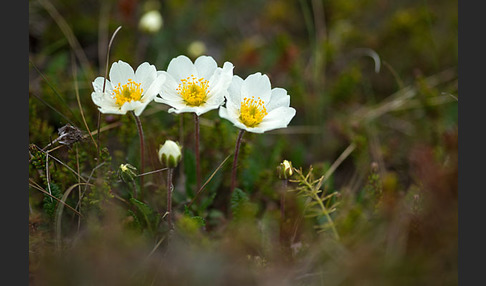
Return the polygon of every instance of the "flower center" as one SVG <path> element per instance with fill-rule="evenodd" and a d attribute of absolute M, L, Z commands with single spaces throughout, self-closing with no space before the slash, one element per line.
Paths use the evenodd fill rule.
<path fill-rule="evenodd" d="M 240 121 L 248 127 L 255 127 L 259 125 L 263 119 L 268 113 L 264 105 L 263 101 L 258 97 L 255 101 L 254 97 L 250 98 L 246 98 L 241 102 L 240 113 L 240 118 L 239 116 Z"/>
<path fill-rule="evenodd" d="M 130 79 L 128 79 L 128 83 L 123 85 L 122 86 L 119 82 L 118 84 L 119 85 L 115 87 L 114 92 L 114 96 L 116 100 L 116 104 L 120 106 L 127 102 L 134 101 L 140 101 L 142 96 L 143 90 L 140 86 L 142 84 L 134 82 Z"/>
<path fill-rule="evenodd" d="M 200 106 L 206 102 L 209 86 L 209 81 L 202 78 L 197 78 L 193 75 L 182 80 L 177 89 L 178 94 L 179 93 L 186 104 L 192 107 L 196 106 Z"/>

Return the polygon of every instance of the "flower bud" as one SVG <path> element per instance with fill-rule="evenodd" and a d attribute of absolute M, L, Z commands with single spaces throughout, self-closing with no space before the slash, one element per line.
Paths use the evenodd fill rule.
<path fill-rule="evenodd" d="M 288 179 L 292 176 L 293 172 L 292 167 L 292 163 L 290 162 L 291 161 L 285 160 L 278 166 L 277 167 L 277 174 L 280 180 L 281 179 Z"/>
<path fill-rule="evenodd" d="M 139 24 L 139 28 L 143 31 L 149 33 L 155 33 L 159 31 L 163 24 L 163 19 L 159 11 L 155 10 L 151 10 L 145 13 L 144 13 L 140 20 Z"/>
<path fill-rule="evenodd" d="M 194 41 L 188 46 L 187 51 L 188 53 L 191 57 L 196 58 L 206 53 L 206 45 L 201 41 Z"/>
<path fill-rule="evenodd" d="M 118 175 L 120 179 L 126 183 L 130 183 L 130 182 L 134 181 L 137 176 L 135 172 L 138 170 L 133 166 L 129 164 L 121 164 L 119 167 L 118 171 Z"/>
<path fill-rule="evenodd" d="M 160 162 L 165 166 L 169 168 L 175 168 L 181 160 L 181 147 L 175 142 L 170 140 L 166 140 L 164 144 L 160 148 L 158 154 Z"/>

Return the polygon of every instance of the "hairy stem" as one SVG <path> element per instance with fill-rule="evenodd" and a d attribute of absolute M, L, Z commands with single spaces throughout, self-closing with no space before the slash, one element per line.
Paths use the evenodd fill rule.
<path fill-rule="evenodd" d="M 195 147 L 196 167 L 196 188 L 195 193 L 199 192 L 201 185 L 200 163 L 200 159 L 199 142 L 199 116 L 196 114 L 194 114 L 195 124 Z"/>
<path fill-rule="evenodd" d="M 241 129 L 238 135 L 238 137 L 236 143 L 234 158 L 232 168 L 232 173 L 231 182 L 230 193 L 232 194 L 233 191 L 236 186 L 236 174 L 237 160 L 241 142 L 243 135 L 245 131 L 242 129 Z"/>
<path fill-rule="evenodd" d="M 173 168 L 169 168 L 167 174 L 167 218 L 169 229 L 171 230 L 173 229 L 172 220 L 172 193 L 173 189 L 172 180 L 173 172 Z"/>
<path fill-rule="evenodd" d="M 280 237 L 279 235 L 281 245 L 285 244 L 284 243 L 284 232 L 285 212 L 285 195 L 287 187 L 288 181 L 287 179 L 283 180 L 282 181 L 282 188 L 280 198 Z"/>
<path fill-rule="evenodd" d="M 144 172 L 144 135 L 141 122 L 138 116 L 135 115 L 133 111 L 131 113 L 133 116 L 136 122 L 138 132 L 140 140 L 140 173 L 143 174 Z M 144 176 L 140 176 L 140 198 L 143 202 L 143 196 Z"/>
<path fill-rule="evenodd" d="M 100 125 L 101 117 L 101 113 L 102 112 L 98 111 L 97 126 L 97 155 L 97 159 L 100 160 L 100 138 L 99 140 L 100 134 Z"/>

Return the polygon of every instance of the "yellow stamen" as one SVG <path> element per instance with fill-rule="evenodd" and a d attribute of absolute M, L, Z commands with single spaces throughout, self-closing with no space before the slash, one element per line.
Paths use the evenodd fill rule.
<path fill-rule="evenodd" d="M 177 89 L 178 94 L 179 93 L 186 104 L 192 107 L 196 106 L 200 106 L 206 102 L 209 86 L 209 81 L 202 78 L 197 79 L 193 74 L 192 76 L 182 79 Z"/>
<path fill-rule="evenodd" d="M 250 98 L 246 98 L 241 102 L 240 113 L 240 121 L 248 127 L 255 127 L 259 125 L 262 121 L 264 117 L 268 114 L 263 101 L 258 97 L 255 101 L 254 97 Z"/>
<path fill-rule="evenodd" d="M 140 88 L 141 83 L 137 83 L 133 81 L 130 79 L 128 79 L 128 83 L 123 85 L 122 86 L 119 82 L 118 84 L 119 85 L 115 87 L 114 92 L 114 96 L 116 100 L 116 104 L 120 106 L 127 102 L 134 101 L 140 101 L 142 96 L 143 90 L 144 89 Z"/>

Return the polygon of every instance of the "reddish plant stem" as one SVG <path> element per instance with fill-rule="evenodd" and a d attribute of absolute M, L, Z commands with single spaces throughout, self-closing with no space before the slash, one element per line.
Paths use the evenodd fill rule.
<path fill-rule="evenodd" d="M 167 218 L 169 229 L 171 230 L 173 229 L 172 218 L 172 193 L 173 189 L 172 180 L 173 172 L 173 168 L 169 168 L 167 174 Z"/>
<path fill-rule="evenodd" d="M 230 189 L 230 198 L 231 198 L 234 188 L 235 190 L 236 184 L 236 174 L 237 160 L 241 142 L 245 130 L 241 129 L 238 135 L 236 143 L 234 158 L 232 168 L 231 186 Z"/>
<path fill-rule="evenodd" d="M 100 156 L 100 129 L 101 113 L 102 112 L 98 111 L 97 126 L 97 159 L 99 163 L 101 161 Z"/>
<path fill-rule="evenodd" d="M 196 188 L 195 193 L 199 192 L 199 191 L 201 187 L 201 182 L 200 165 L 200 161 L 199 140 L 199 116 L 196 114 L 194 114 L 195 122 L 195 147 L 196 167 Z"/>
<path fill-rule="evenodd" d="M 287 188 L 288 180 L 286 179 L 284 180 L 282 180 L 282 188 L 280 198 L 280 237 L 279 235 L 281 245 L 284 245 L 285 234 L 284 233 L 285 212 L 285 195 Z"/>
<path fill-rule="evenodd" d="M 135 119 L 139 136 L 140 140 L 140 174 L 144 174 L 144 135 L 142 125 L 140 120 L 138 116 L 135 115 L 133 111 L 131 113 Z M 140 199 L 143 201 L 144 196 L 143 193 L 144 180 L 144 176 L 140 176 Z"/>

